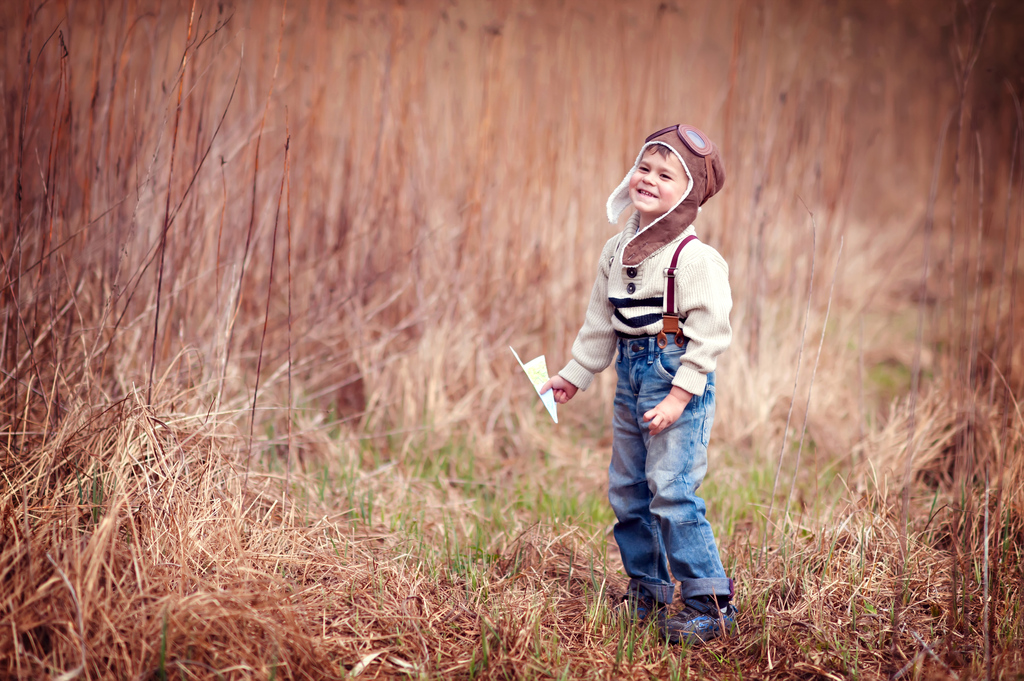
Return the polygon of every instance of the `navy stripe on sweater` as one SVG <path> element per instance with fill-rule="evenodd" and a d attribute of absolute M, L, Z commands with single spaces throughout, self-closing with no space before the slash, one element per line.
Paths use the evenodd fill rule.
<path fill-rule="evenodd" d="M 624 324 L 631 328 L 642 328 L 661 320 L 663 316 L 661 313 L 641 315 L 631 318 L 627 318 L 621 314 L 617 309 L 614 314 L 616 318 Z"/>
<path fill-rule="evenodd" d="M 609 301 L 618 309 L 624 308 L 643 307 L 661 307 L 663 301 L 661 297 L 655 297 L 643 299 L 637 299 L 625 298 L 627 299 L 609 297 Z"/>

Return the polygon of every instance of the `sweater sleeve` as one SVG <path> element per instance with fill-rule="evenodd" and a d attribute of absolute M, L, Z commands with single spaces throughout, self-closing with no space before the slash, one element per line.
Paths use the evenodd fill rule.
<path fill-rule="evenodd" d="M 602 252 L 597 274 L 583 325 L 578 334 L 572 347 L 573 358 L 558 374 L 580 389 L 586 390 L 592 382 L 595 374 L 606 368 L 611 362 L 614 356 L 617 338 L 611 323 L 614 308 L 608 298 L 607 292 L 610 269 L 610 261 L 613 257 L 618 237 L 613 237 L 606 244 Z"/>
<path fill-rule="evenodd" d="M 732 306 L 732 300 L 728 277 L 728 266 L 722 257 L 712 249 L 708 248 L 708 255 L 694 260 L 676 278 L 677 308 L 682 318 L 682 330 L 688 340 L 686 350 L 672 384 L 677 386 L 695 395 L 703 395 L 707 382 L 707 374 L 715 370 L 718 356 L 729 347 L 732 335 L 729 317 Z"/>

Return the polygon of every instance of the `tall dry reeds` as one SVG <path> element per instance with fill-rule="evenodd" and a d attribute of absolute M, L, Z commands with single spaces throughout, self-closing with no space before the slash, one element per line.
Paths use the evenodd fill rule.
<path fill-rule="evenodd" d="M 0 169 L 0 443 L 4 478 L 0 490 L 0 674 L 16 678 L 326 677 L 365 672 L 459 677 L 731 674 L 705 652 L 681 659 L 614 627 L 605 599 L 622 587 L 601 527 L 567 528 L 543 520 L 549 505 L 576 508 L 601 495 L 611 384 L 606 376 L 561 413 L 557 431 L 537 411 L 506 346 L 562 363 L 582 316 L 600 247 L 616 231 L 603 220 L 603 202 L 648 131 L 685 119 L 718 140 L 729 168 L 726 191 L 702 211 L 699 233 L 729 260 L 735 300 L 733 348 L 721 360 L 712 476 L 744 481 L 782 461 L 780 494 L 752 485 L 755 507 L 789 509 L 770 523 L 747 507 L 727 541 L 749 617 L 732 658 L 742 673 L 896 675 L 969 667 L 991 649 L 992 675 L 1019 667 L 1021 543 L 1024 516 L 1020 260 L 1024 189 L 1019 73 L 993 84 L 989 75 L 1012 63 L 1004 31 L 1015 11 L 966 2 L 943 15 L 908 3 L 879 18 L 852 7 L 749 1 L 685 4 L 215 3 L 124 2 L 4 5 Z M 804 337 L 822 340 L 812 372 Z"/>

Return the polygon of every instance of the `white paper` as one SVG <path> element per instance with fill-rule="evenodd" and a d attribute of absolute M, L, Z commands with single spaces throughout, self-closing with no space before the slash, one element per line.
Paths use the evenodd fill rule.
<path fill-rule="evenodd" d="M 517 361 L 527 375 L 553 420 L 556 424 L 558 423 L 556 407 L 556 403 L 554 399 L 553 390 L 550 389 L 541 395 L 540 388 L 549 378 L 545 357 L 544 355 L 539 356 L 524 364 L 514 349 L 510 345 L 510 348 Z"/>

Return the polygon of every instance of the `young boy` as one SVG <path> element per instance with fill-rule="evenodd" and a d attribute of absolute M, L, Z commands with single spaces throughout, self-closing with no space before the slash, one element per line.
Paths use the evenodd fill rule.
<path fill-rule="evenodd" d="M 617 355 L 618 380 L 614 402 L 612 459 L 609 469 L 609 499 L 617 518 L 614 533 L 629 581 L 625 606 L 641 621 L 656 616 L 660 634 L 672 642 L 700 643 L 729 632 L 735 627 L 732 581 L 725 574 L 702 499 L 695 494 L 707 470 L 707 447 L 715 410 L 715 359 L 731 342 L 729 315 L 732 305 L 727 264 L 715 249 L 696 240 L 693 224 L 703 204 L 723 187 L 724 171 L 717 149 L 705 134 L 692 126 L 676 125 L 648 136 L 630 172 L 607 200 L 607 217 L 612 224 L 630 204 L 635 210 L 623 231 L 605 243 L 584 324 L 572 346 L 573 359 L 540 390 L 553 389 L 556 402 L 566 403 Z M 685 608 L 670 619 L 666 614 L 674 592 L 672 577 L 679 581 Z"/>

